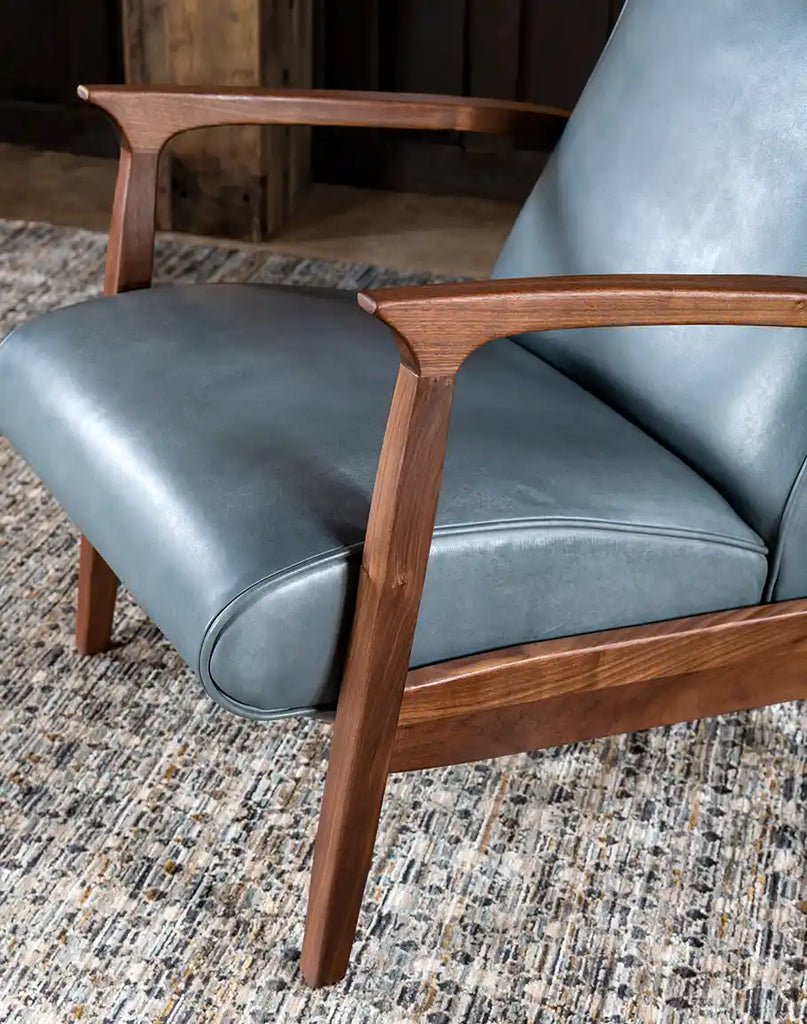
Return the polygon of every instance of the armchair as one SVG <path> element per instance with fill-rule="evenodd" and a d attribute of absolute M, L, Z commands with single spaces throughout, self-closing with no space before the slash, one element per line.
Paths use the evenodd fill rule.
<path fill-rule="evenodd" d="M 550 164 L 518 220 L 491 281 L 369 291 L 357 297 L 363 313 L 339 298 L 249 285 L 150 290 L 157 157 L 175 133 L 209 124 L 296 123 L 560 133 L 566 114 L 526 104 L 434 97 L 285 91 L 241 93 L 86 86 L 80 93 L 116 120 L 122 143 L 103 298 L 19 327 L 0 348 L 0 427 L 61 500 L 82 532 L 77 645 L 90 655 L 108 644 L 119 575 L 192 665 L 212 697 L 233 711 L 258 718 L 336 711 L 311 883 L 301 970 L 310 985 L 332 984 L 346 973 L 388 775 L 635 730 L 807 696 L 807 571 L 800 541 L 807 512 L 800 468 L 807 454 L 807 352 L 797 328 L 807 327 L 807 278 L 790 275 L 804 267 L 805 76 L 782 74 L 783 51 L 798 69 L 807 57 L 807 15 L 800 0 L 707 2 L 683 13 L 675 0 L 631 0 Z M 751 68 L 755 82 L 738 111 L 734 101 Z"/>

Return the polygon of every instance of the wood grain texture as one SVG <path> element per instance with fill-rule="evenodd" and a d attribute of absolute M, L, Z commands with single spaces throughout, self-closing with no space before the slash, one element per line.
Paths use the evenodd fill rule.
<path fill-rule="evenodd" d="M 171 177 L 171 221 L 173 230 L 259 241 L 264 235 L 267 164 L 265 158 L 263 130 L 253 125 L 206 129 L 173 141 L 170 150 Z M 263 13 L 261 0 L 229 0 L 225 4 L 201 0 L 169 0 L 163 3 L 163 31 L 167 49 L 167 81 L 192 88 L 209 81 L 238 88 L 262 85 L 262 64 L 261 25 Z M 281 176 L 285 167 L 279 162 L 275 171 Z"/>
<path fill-rule="evenodd" d="M 75 643 L 78 652 L 83 655 L 92 655 L 107 649 L 110 641 L 118 581 L 114 573 L 85 537 L 81 537 Z"/>
<path fill-rule="evenodd" d="M 164 0 L 122 0 L 123 51 L 126 83 L 142 83 L 168 81 L 167 44 L 164 20 Z"/>
<path fill-rule="evenodd" d="M 401 366 L 385 436 L 370 513 L 351 640 L 338 703 L 321 816 L 318 829 L 301 966 L 306 981 L 315 987 L 337 982 L 346 971 L 373 848 L 415 628 L 435 518 L 452 397 L 452 381 L 419 378 Z"/>
<path fill-rule="evenodd" d="M 391 770 L 400 771 L 462 762 L 648 728 L 807 697 L 807 599 L 532 644 L 458 660 L 410 672 L 401 707 Z"/>
<path fill-rule="evenodd" d="M 275 0 L 270 4 L 262 4 L 261 47 L 261 85 L 269 87 L 310 87 L 313 83 L 313 0 Z M 265 235 L 272 236 L 295 210 L 311 176 L 311 132 L 307 126 L 276 125 L 262 128 L 263 163 L 266 170 Z"/>
<path fill-rule="evenodd" d="M 151 286 L 158 174 L 158 154 L 154 152 L 132 152 L 124 140 L 121 150 L 111 222 L 103 292 L 108 295 Z"/>
<path fill-rule="evenodd" d="M 560 130 L 568 117 L 568 111 L 517 102 L 463 97 L 412 94 L 290 89 L 234 88 L 211 90 L 175 87 L 79 86 L 79 96 L 103 109 L 119 124 L 133 148 L 157 153 L 171 137 L 179 133 L 213 125 L 269 124 L 332 125 L 434 130 L 451 130 L 497 134 L 528 132 L 536 123 L 549 124 Z"/>
<path fill-rule="evenodd" d="M 455 374 L 466 357 L 481 345 L 495 338 L 527 332 L 603 326 L 623 326 L 693 324 L 739 324 L 796 327 L 807 327 L 807 278 L 766 276 L 674 275 L 606 275 L 596 276 L 525 278 L 380 289 L 360 293 L 358 300 L 363 309 L 387 323 L 396 332 L 403 358 L 416 372 L 432 375 Z"/>
<path fill-rule="evenodd" d="M 491 711 L 473 712 L 399 729 L 389 770 L 393 773 L 461 763 L 649 729 L 799 699 L 807 699 L 807 681 L 804 657 L 764 656 L 727 668 L 705 670 L 681 675 L 674 674 L 606 691 L 588 691 Z"/>
<path fill-rule="evenodd" d="M 399 722 L 406 725 L 472 710 L 484 710 L 587 690 L 604 689 L 663 676 L 673 667 L 678 674 L 736 664 L 775 644 L 784 653 L 801 651 L 807 637 L 807 599 L 757 606 L 516 646 L 413 670 L 408 675 Z"/>
<path fill-rule="evenodd" d="M 104 295 L 110 295 L 151 286 L 159 153 L 151 152 L 131 152 L 125 139 L 122 141 L 105 268 Z M 80 653 L 90 655 L 106 649 L 110 642 L 118 582 L 115 574 L 86 537 L 82 536 L 77 601 L 76 646 Z"/>
<path fill-rule="evenodd" d="M 203 0 L 124 0 L 125 47 L 128 84 L 161 82 L 190 88 L 210 82 L 235 88 L 296 86 L 307 87 L 312 84 L 312 0 L 230 0 L 225 4 Z M 308 138 L 304 130 L 292 134 L 287 127 L 247 125 L 211 128 L 174 141 L 164 161 L 167 189 L 161 186 L 160 225 L 174 229 L 260 240 L 280 226 L 309 177 Z"/>

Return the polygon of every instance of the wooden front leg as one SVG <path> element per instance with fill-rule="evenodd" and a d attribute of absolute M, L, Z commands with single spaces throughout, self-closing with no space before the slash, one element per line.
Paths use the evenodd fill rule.
<path fill-rule="evenodd" d="M 423 378 L 401 365 L 386 432 L 371 507 L 351 641 L 337 709 L 326 784 L 316 842 L 301 967 L 305 980 L 314 987 L 337 983 L 346 972 L 371 859 L 384 794 L 434 526 L 453 391 L 453 377 Z"/>

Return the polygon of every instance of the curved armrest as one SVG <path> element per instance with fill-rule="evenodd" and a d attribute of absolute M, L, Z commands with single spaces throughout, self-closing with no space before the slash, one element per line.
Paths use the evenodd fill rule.
<path fill-rule="evenodd" d="M 514 134 L 540 130 L 551 137 L 546 141 L 556 141 L 569 115 L 567 111 L 539 105 L 511 101 L 435 95 L 349 91 L 245 88 L 209 89 L 157 86 L 138 86 L 81 85 L 78 90 L 79 97 L 103 109 L 118 124 L 131 148 L 147 152 L 158 152 L 175 134 L 203 127 L 252 124 L 321 125 L 433 130 L 452 130 L 490 134 Z"/>
<path fill-rule="evenodd" d="M 545 277 L 444 284 L 372 290 L 358 294 L 359 305 L 394 328 L 405 365 L 422 377 L 453 377 L 470 353 L 489 340 L 518 333 L 588 327 L 693 324 L 737 324 L 796 327 L 807 327 L 807 277 L 684 275 L 622 275 L 616 276 Z"/>
<path fill-rule="evenodd" d="M 146 287 L 151 283 L 158 158 L 165 144 L 176 134 L 199 128 L 226 125 L 321 125 L 464 131 L 491 134 L 519 134 L 541 132 L 543 141 L 553 145 L 561 133 L 569 112 L 533 104 L 476 98 L 409 94 L 314 90 L 229 88 L 216 90 L 160 86 L 81 85 L 77 90 L 80 97 L 104 110 L 115 122 L 120 133 L 121 155 L 112 216 L 104 289 L 106 294 Z"/>

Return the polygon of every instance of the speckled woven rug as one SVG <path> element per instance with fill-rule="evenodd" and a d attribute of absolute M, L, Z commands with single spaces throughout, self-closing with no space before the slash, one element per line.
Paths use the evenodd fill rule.
<path fill-rule="evenodd" d="M 305 900 L 329 731 L 322 723 L 292 721 L 263 725 L 240 721 L 210 703 L 188 670 L 138 609 L 123 599 L 111 653 L 83 661 L 71 649 L 77 541 L 69 522 L 20 461 L 0 441 L 0 737 L 0 1018 L 5 1022 L 53 1024 L 71 1021 L 158 1024 L 375 1021 L 439 1023 L 672 1022 L 807 1021 L 807 742 L 804 707 L 793 705 L 518 757 L 391 779 L 350 976 L 334 989 L 309 992 L 297 976 Z M 105 239 L 83 231 L 0 222 L 0 322 L 6 327 L 39 311 L 93 294 L 99 287 Z M 261 280 L 361 287 L 372 282 L 419 279 L 363 267 L 282 257 L 244 249 L 162 241 L 158 254 L 158 278 L 181 280 Z"/>

